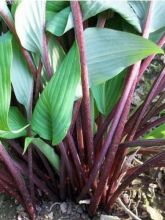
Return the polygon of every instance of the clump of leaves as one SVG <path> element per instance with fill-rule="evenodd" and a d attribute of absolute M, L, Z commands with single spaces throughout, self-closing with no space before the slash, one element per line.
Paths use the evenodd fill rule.
<path fill-rule="evenodd" d="M 162 46 L 165 42 L 165 23 L 163 17 L 165 13 L 164 3 L 153 1 L 80 1 L 31 1 L 12 1 L 8 2 L 1 0 L 0 5 L 0 98 L 0 159 L 1 163 L 0 182 L 0 191 L 5 192 L 13 196 L 24 205 L 31 219 L 36 219 L 35 204 L 40 198 L 38 191 L 52 200 L 64 200 L 69 197 L 74 200 L 90 199 L 89 214 L 94 215 L 99 206 L 108 211 L 113 205 L 116 199 L 133 179 L 150 167 L 159 166 L 164 166 L 165 151 L 158 153 L 141 165 L 132 168 L 131 164 L 137 152 L 137 147 L 143 147 L 163 146 L 165 142 L 165 135 L 164 128 L 165 116 L 159 113 L 164 110 L 164 103 L 165 67 L 161 70 L 159 74 L 143 103 L 135 110 L 131 105 L 135 89 L 144 73 L 156 54 L 163 54 Z M 154 97 L 158 97 L 156 103 Z"/>

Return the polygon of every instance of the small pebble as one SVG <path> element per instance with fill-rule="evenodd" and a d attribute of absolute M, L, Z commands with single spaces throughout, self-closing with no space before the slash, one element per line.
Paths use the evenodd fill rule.
<path fill-rule="evenodd" d="M 64 202 L 60 204 L 60 208 L 62 213 L 66 213 L 67 211 L 67 204 L 68 203 Z"/>
<path fill-rule="evenodd" d="M 80 206 L 77 210 L 78 213 L 81 214 L 83 213 L 83 211 L 81 207 Z"/>

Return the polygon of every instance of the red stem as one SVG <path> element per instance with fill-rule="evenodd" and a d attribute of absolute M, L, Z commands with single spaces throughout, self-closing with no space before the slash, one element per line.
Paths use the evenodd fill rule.
<path fill-rule="evenodd" d="M 76 130 L 77 138 L 78 150 L 80 157 L 81 163 L 84 163 L 85 154 L 84 153 L 84 140 L 82 128 L 82 125 L 80 113 L 79 114 L 76 121 Z"/>
<path fill-rule="evenodd" d="M 142 147 L 150 147 L 157 146 L 161 146 L 165 145 L 165 139 L 148 139 L 146 140 L 138 140 L 125 142 L 119 145 L 120 148 L 135 147 L 139 146 Z"/>
<path fill-rule="evenodd" d="M 133 85 L 136 78 L 138 74 L 138 70 L 140 66 L 140 62 L 136 63 L 138 64 L 133 65 L 130 71 L 128 79 L 124 89 L 123 94 L 116 109 L 115 114 L 113 119 L 112 124 L 107 136 L 103 147 L 100 152 L 100 153 L 96 159 L 95 165 L 92 170 L 89 177 L 87 182 L 83 188 L 80 195 L 78 199 L 81 199 L 87 193 L 96 177 L 103 162 L 106 154 L 108 150 L 111 145 L 112 139 L 119 124 L 121 115 L 122 115 L 124 107 L 125 107 L 128 98 Z M 97 199 L 92 199 L 92 201 L 96 204 L 94 205 L 96 209 L 96 207 L 100 201 L 101 195 L 97 195 Z M 99 194 L 101 194 L 103 188 L 102 188 L 100 193 L 100 186 L 99 188 Z M 113 152 L 114 149 L 111 148 L 112 152 Z M 106 184 L 105 180 L 104 179 L 104 184 Z M 111 155 L 115 156 L 114 153 Z M 96 191 L 98 194 L 97 190 L 96 188 Z M 96 196 L 92 197 L 95 198 L 95 197 Z"/>
<path fill-rule="evenodd" d="M 104 28 L 106 21 L 107 16 L 107 12 L 102 12 L 99 16 L 97 22 L 97 27 L 102 28 Z"/>
<path fill-rule="evenodd" d="M 135 135 L 135 139 L 136 139 L 141 136 L 143 135 L 149 130 L 164 123 L 165 121 L 165 116 L 162 117 L 158 119 L 153 122 L 146 124 L 144 128 L 143 126 L 143 129 L 140 129 Z"/>
<path fill-rule="evenodd" d="M 66 180 L 67 182 L 66 178 L 67 179 L 66 175 L 66 171 L 65 162 L 63 157 L 61 157 L 61 161 L 60 172 L 60 197 L 62 201 L 66 198 Z"/>
<path fill-rule="evenodd" d="M 165 92 L 163 92 L 155 103 L 153 103 L 152 107 L 151 107 L 147 113 L 147 114 L 144 118 L 141 123 L 141 127 L 142 126 L 152 117 L 156 115 L 164 109 L 165 109 L 165 104 L 163 104 L 161 105 L 162 102 L 165 98 Z"/>
<path fill-rule="evenodd" d="M 74 107 L 72 119 L 72 122 L 70 128 L 70 132 L 72 135 L 74 128 L 75 124 L 77 119 L 81 104 L 82 100 L 81 98 L 75 102 Z"/>
<path fill-rule="evenodd" d="M 47 41 L 45 32 L 43 32 L 43 58 L 44 64 L 47 74 L 49 80 L 51 79 L 53 72 L 52 68 L 50 64 L 48 49 Z"/>
<path fill-rule="evenodd" d="M 28 162 L 28 158 L 26 154 L 23 154 L 23 150 L 22 148 L 18 143 L 13 140 L 8 140 L 6 141 L 12 148 L 13 149 L 14 149 L 17 154 L 22 158 L 20 159 L 24 159 L 27 163 Z M 34 171 L 39 177 L 45 181 L 47 181 L 47 175 L 45 175 L 45 173 L 40 169 L 38 167 L 36 164 L 37 163 L 33 163 L 33 167 Z"/>
<path fill-rule="evenodd" d="M 81 72 L 81 76 L 82 86 L 83 96 L 82 105 L 84 114 L 85 122 L 85 128 L 84 132 L 87 149 L 88 163 L 90 167 L 92 166 L 94 157 L 93 140 L 92 128 L 91 121 L 90 100 L 89 86 L 88 75 L 88 71 L 86 59 L 85 50 L 85 45 L 83 31 L 83 23 L 81 11 L 80 6 L 78 1 L 72 1 L 70 2 L 73 16 L 75 28 L 75 32 L 79 48 L 80 54 Z"/>
<path fill-rule="evenodd" d="M 142 62 L 140 69 L 138 78 L 137 83 L 138 84 L 144 72 L 146 71 L 147 67 L 148 67 L 155 56 L 156 55 L 152 55 L 148 57 Z M 163 47 L 163 46 L 165 43 L 165 33 L 161 38 L 157 44 L 161 47 Z"/>
<path fill-rule="evenodd" d="M 98 130 L 94 138 L 94 144 L 96 150 L 97 148 L 97 146 L 101 137 L 102 137 L 110 124 L 114 116 L 115 112 L 117 108 L 117 104 L 109 114 L 107 118 L 105 119 L 103 124 L 102 125 Z"/>
<path fill-rule="evenodd" d="M 108 137 L 105 143 L 104 149 L 107 149 L 106 152 L 108 151 L 103 167 L 104 172 L 102 174 L 100 178 L 98 186 L 91 200 L 89 211 L 92 216 L 95 212 L 101 199 L 101 196 L 106 185 L 108 180 L 109 174 L 113 166 L 113 164 L 118 147 L 119 144 L 121 139 L 125 124 L 126 123 L 131 104 L 131 103 L 136 85 L 141 62 L 139 61 L 137 64 L 133 65 L 132 69 L 129 76 L 126 86 L 123 92 L 123 96 L 121 98 L 112 123 L 112 126 L 108 135 Z M 149 35 L 149 28 L 151 20 L 151 10 L 153 6 L 152 0 L 149 4 L 149 8 L 147 17 L 143 33 L 143 37 L 148 37 Z M 103 159 L 99 162 L 103 161 Z M 105 158 L 105 153 L 104 156 Z"/>
<path fill-rule="evenodd" d="M 28 170 L 29 184 L 31 198 L 34 205 L 35 205 L 35 195 L 34 190 L 33 175 L 33 162 L 32 149 L 32 145 L 30 145 L 28 149 Z"/>
<path fill-rule="evenodd" d="M 27 190 L 25 183 L 20 173 L 13 164 L 13 163 L 9 155 L 1 143 L 0 144 L 0 154 L 3 160 L 3 161 L 7 167 L 16 183 L 17 183 L 17 186 L 24 201 L 27 211 L 28 212 L 31 219 L 34 220 L 36 216 L 34 207 L 31 200 L 29 193 Z"/>
<path fill-rule="evenodd" d="M 139 113 L 135 124 L 134 125 L 134 126 L 130 134 L 129 135 L 129 140 L 132 140 L 140 124 L 140 123 L 144 116 L 147 110 L 147 109 L 155 96 L 158 94 L 156 93 L 158 89 L 161 82 L 165 80 L 165 68 L 164 68 L 160 75 L 155 82 L 144 103 L 142 109 L 141 108 L 140 115 Z"/>
<path fill-rule="evenodd" d="M 40 82 L 41 78 L 41 76 L 42 66 L 43 68 L 42 64 L 41 60 L 40 60 L 37 71 L 37 74 L 35 88 L 35 92 L 34 99 L 36 103 L 38 98 L 39 98 L 39 94 L 41 87 L 41 80 Z"/>
<path fill-rule="evenodd" d="M 12 188 L 14 187 L 9 186 L 7 182 L 1 179 L 0 180 L 0 191 L 3 190 L 4 190 L 4 192 L 10 195 L 11 196 L 12 196 L 20 203 L 24 206 L 24 203 L 21 197 L 17 191 Z"/>
<path fill-rule="evenodd" d="M 51 200 L 57 199 L 53 192 L 48 188 L 45 181 L 43 181 L 40 179 L 35 175 L 33 175 L 33 179 L 34 183 L 37 187 L 39 189 Z M 28 169 L 26 165 L 25 164 L 25 163 L 18 161 L 20 162 L 13 161 L 13 162 L 15 166 L 20 172 L 22 175 L 27 176 L 28 176 Z"/>
<path fill-rule="evenodd" d="M 69 149 L 73 158 L 76 169 L 77 174 L 79 178 L 80 183 L 80 187 L 82 187 L 84 183 L 85 179 L 85 177 L 83 171 L 82 166 L 77 150 L 73 139 L 69 132 L 68 133 L 66 137 L 66 140 L 68 144 Z"/>
<path fill-rule="evenodd" d="M 71 164 L 71 162 L 68 157 L 66 147 L 62 141 L 59 145 L 60 150 L 61 154 L 61 158 L 62 156 L 65 162 L 67 172 L 71 183 L 73 188 L 74 188 L 75 184 L 74 183 L 75 177 L 74 179 L 73 170 Z"/>
<path fill-rule="evenodd" d="M 37 148 L 35 149 L 42 161 L 44 166 L 46 169 L 50 178 L 51 179 L 54 186 L 56 185 L 56 183 L 55 179 L 54 174 L 50 165 L 48 161 L 40 151 L 41 150 L 38 150 Z"/>
<path fill-rule="evenodd" d="M 128 97 L 126 101 L 125 106 L 123 106 L 118 110 L 117 108 L 117 112 L 112 123 L 112 127 L 110 129 L 109 136 L 107 137 L 112 139 L 107 139 L 109 142 L 106 141 L 105 143 L 108 150 L 102 169 L 105 171 L 101 173 L 101 175 L 98 186 L 91 200 L 90 207 L 90 213 L 92 216 L 95 212 L 97 208 L 101 198 L 103 191 L 102 189 L 104 189 L 106 185 L 108 180 L 109 174 L 111 171 L 118 147 L 119 143 L 120 143 L 124 128 L 128 115 L 130 108 L 133 95 L 135 89 L 137 74 L 138 76 L 138 70 L 140 66 L 140 62 L 133 66 L 129 75 L 128 82 L 127 86 L 125 87 L 124 92 L 127 90 L 127 87 L 132 79 L 132 77 L 135 77 L 132 87 L 129 93 L 128 92 Z M 125 110 L 121 112 L 121 115 L 117 122 L 117 120 L 116 120 L 118 116 L 118 112 L 123 109 Z M 114 126 L 114 124 L 115 120 L 117 124 L 116 129 Z M 120 106 L 120 102 L 119 103 L 118 107 Z M 122 100 L 123 97 L 122 97 L 120 101 Z M 114 127 L 115 129 L 113 132 Z"/>

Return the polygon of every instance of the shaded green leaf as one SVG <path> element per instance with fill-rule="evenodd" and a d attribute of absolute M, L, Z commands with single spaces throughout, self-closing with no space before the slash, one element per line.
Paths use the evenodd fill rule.
<path fill-rule="evenodd" d="M 19 102 L 24 105 L 25 108 L 28 113 L 28 111 L 30 106 L 31 98 L 32 94 L 33 96 L 33 78 L 28 68 L 27 64 L 23 58 L 22 55 L 21 51 L 15 40 L 13 40 L 13 60 L 11 72 L 11 78 L 12 84 L 14 91 L 16 97 L 18 101 Z"/>
<path fill-rule="evenodd" d="M 61 10 L 68 6 L 69 4 L 69 2 L 67 1 L 49 1 L 47 0 L 46 5 L 46 21 L 48 21 L 52 20 L 55 15 L 56 14 Z"/>
<path fill-rule="evenodd" d="M 60 36 L 62 35 L 73 27 L 73 20 L 70 7 L 67 7 L 65 8 L 59 12 L 58 13 L 54 13 L 56 14 L 48 21 L 47 22 L 46 26 L 46 30 L 53 34 L 57 35 L 55 36 Z"/>
<path fill-rule="evenodd" d="M 70 4 L 69 3 L 68 1 L 57 1 L 47 0 L 46 5 L 46 10 L 56 12 L 58 12 Z"/>
<path fill-rule="evenodd" d="M 150 34 L 149 39 L 156 43 L 160 40 L 160 39 L 165 33 L 165 27 L 163 28 L 162 28 Z"/>
<path fill-rule="evenodd" d="M 165 27 L 165 22 L 164 18 L 165 12 L 164 1 L 153 1 L 154 6 L 153 4 L 151 19 L 151 24 L 149 28 L 150 32 L 151 33 L 156 31 L 164 27 Z M 129 3 L 137 15 L 138 18 L 141 25 L 142 31 L 144 28 L 145 22 L 148 11 L 149 6 L 150 2 L 151 1 L 129 1 Z"/>
<path fill-rule="evenodd" d="M 18 5 L 20 4 L 22 0 L 15 0 L 12 2 L 11 11 L 12 15 L 14 16 Z"/>
<path fill-rule="evenodd" d="M 48 160 L 53 167 L 54 169 L 59 170 L 60 166 L 60 160 L 58 155 L 57 155 L 52 147 L 46 143 L 41 139 L 39 138 L 27 137 L 25 140 L 24 148 L 24 152 L 26 151 L 30 143 L 33 143 L 44 155 Z"/>
<path fill-rule="evenodd" d="M 0 138 L 9 139 L 17 138 L 19 137 L 26 136 L 27 132 L 26 131 L 27 126 L 28 126 L 26 121 L 25 119 L 20 112 L 17 107 L 10 107 L 8 118 L 8 122 L 10 130 L 8 131 L 0 131 Z"/>
<path fill-rule="evenodd" d="M 52 140 L 53 144 L 58 144 L 65 136 L 70 125 L 72 116 L 72 111 L 73 105 L 76 89 L 80 79 L 80 67 L 79 54 L 77 44 L 74 44 L 70 51 L 64 59 L 57 71 L 53 76 L 49 83 L 47 84 L 38 101 L 35 108 L 32 119 L 32 127 L 34 131 L 40 135 L 44 139 Z"/>
<path fill-rule="evenodd" d="M 49 40 L 48 44 L 49 56 L 51 65 L 53 69 L 53 73 L 55 73 L 57 69 L 58 69 L 64 58 L 65 57 L 65 53 L 63 49 L 59 43 L 57 42 L 56 38 L 52 36 Z"/>
<path fill-rule="evenodd" d="M 97 107 L 101 113 L 105 116 L 107 116 L 117 102 L 121 94 L 123 88 L 125 75 L 126 75 L 126 71 L 123 71 L 123 72 L 119 74 L 115 77 L 109 80 L 104 83 L 98 85 L 91 88 L 92 93 L 96 101 Z"/>
<path fill-rule="evenodd" d="M 48 53 L 50 64 L 51 65 L 53 74 L 56 72 L 63 60 L 65 56 L 65 53 L 63 49 L 54 36 L 51 36 L 48 40 Z M 41 75 L 41 79 L 43 84 L 46 84 L 49 80 L 45 68 L 42 68 Z M 34 60 L 37 66 L 39 65 L 40 57 L 38 54 L 34 54 Z"/>
<path fill-rule="evenodd" d="M 0 3 L 0 17 L 3 13 L 3 17 L 4 16 L 8 18 L 8 21 L 9 19 L 12 24 L 14 21 L 10 11 L 7 5 L 7 1 L 5 0 L 1 0 Z"/>
<path fill-rule="evenodd" d="M 96 15 L 101 12 L 106 11 L 104 10 L 110 9 L 117 13 L 131 24 L 140 32 L 141 30 L 139 22 L 137 17 L 134 12 L 130 6 L 127 1 L 124 1 L 120 0 L 116 1 L 110 0 L 102 2 L 102 0 L 98 0 L 92 1 L 94 0 L 91 0 L 87 1 L 81 1 L 81 7 L 83 12 L 83 16 L 85 20 L 91 17 Z"/>
<path fill-rule="evenodd" d="M 94 97 L 92 94 L 92 92 L 90 96 L 90 100 L 91 114 L 91 122 L 94 135 L 95 134 L 97 130 L 97 127 L 95 123 L 96 118 L 99 116 L 99 111 L 98 111 Z"/>
<path fill-rule="evenodd" d="M 17 108 L 10 108 L 11 92 L 11 83 L 10 74 L 12 66 L 12 60 L 13 56 L 12 51 L 12 37 L 10 33 L 7 33 L 0 37 L 0 101 L 0 137 L 3 138 L 14 138 L 19 137 L 25 135 L 25 130 L 27 126 L 23 118 Z"/>
<path fill-rule="evenodd" d="M 99 13 L 108 9 L 111 9 L 118 13 L 123 17 L 131 24 L 135 26 L 138 31 L 141 31 L 140 25 L 137 17 L 127 2 L 128 1 L 115 1 L 115 2 L 111 0 L 103 2 L 100 0 L 93 1 L 89 0 L 90 1 L 82 1 L 80 2 L 83 15 L 83 20 L 85 20 Z M 73 27 L 73 20 L 71 11 L 70 7 L 67 7 L 62 10 L 54 15 L 47 23 L 47 28 L 46 26 L 47 31 L 48 31 L 58 36 L 60 36 Z"/>
<path fill-rule="evenodd" d="M 48 45 L 48 51 L 50 63 L 53 70 L 53 73 L 55 73 L 59 67 L 63 60 L 65 56 L 65 53 L 63 49 L 54 36 L 52 36 L 49 38 Z M 47 84 L 45 83 L 49 81 L 48 80 L 47 74 L 44 68 L 42 70 L 41 76 L 42 76 L 41 80 L 42 79 L 43 84 Z"/>

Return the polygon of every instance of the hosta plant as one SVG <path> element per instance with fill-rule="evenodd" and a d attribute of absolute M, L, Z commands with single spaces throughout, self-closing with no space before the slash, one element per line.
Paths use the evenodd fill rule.
<path fill-rule="evenodd" d="M 8 1 L 0 0 L 0 7 L 0 145 L 0 191 L 15 197 L 26 209 L 31 219 L 36 219 L 35 204 L 41 199 L 40 195 L 53 201 L 71 199 L 78 202 L 82 200 L 89 200 L 88 211 L 92 217 L 98 208 L 107 211 L 111 210 L 116 200 L 133 179 L 150 168 L 164 166 L 165 162 L 165 151 L 160 151 L 159 146 L 165 146 L 165 123 L 164 105 L 165 68 L 162 68 L 145 98 L 139 106 L 132 105 L 134 93 L 141 80 L 145 71 L 149 66 L 155 55 L 164 53 L 162 48 L 165 42 L 165 5 L 163 1 L 120 1 L 110 0 L 105 2 L 100 0 L 77 1 L 19 0 Z M 141 165 L 132 167 L 132 163 L 137 153 L 144 153 L 144 147 L 147 154 L 152 153 L 152 157 Z M 150 150 L 153 146 L 158 147 L 156 151 Z"/>

